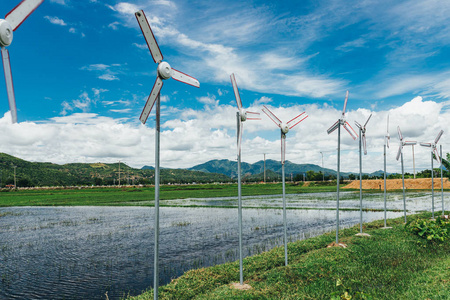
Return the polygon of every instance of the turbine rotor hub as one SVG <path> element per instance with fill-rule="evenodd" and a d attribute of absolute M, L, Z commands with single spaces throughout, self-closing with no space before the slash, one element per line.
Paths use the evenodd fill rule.
<path fill-rule="evenodd" d="M 241 108 L 239 112 L 240 116 L 242 122 L 246 121 L 247 117 L 247 112 L 242 109 Z"/>
<path fill-rule="evenodd" d="M 157 70 L 158 74 L 161 78 L 165 80 L 170 78 L 172 77 L 172 73 L 171 70 L 172 70 L 170 66 L 167 62 L 161 62 L 158 66 Z"/>
<path fill-rule="evenodd" d="M 0 19 L 0 46 L 5 47 L 10 45 L 12 41 L 13 37 L 13 30 L 11 26 L 6 20 L 2 19 Z"/>
<path fill-rule="evenodd" d="M 285 134 L 287 134 L 289 131 L 289 126 L 287 124 L 283 123 L 282 125 L 281 123 L 281 131 Z"/>

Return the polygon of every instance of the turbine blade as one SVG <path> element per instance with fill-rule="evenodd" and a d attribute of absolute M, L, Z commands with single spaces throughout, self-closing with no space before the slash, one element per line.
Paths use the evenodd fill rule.
<path fill-rule="evenodd" d="M 356 121 L 355 120 L 355 125 L 360 129 L 362 130 L 362 125 Z"/>
<path fill-rule="evenodd" d="M 371 113 L 370 115 L 365 124 L 364 123 L 364 128 L 365 128 L 370 119 L 372 115 Z"/>
<path fill-rule="evenodd" d="M 300 116 L 302 116 L 304 117 L 299 120 L 297 120 L 297 122 L 288 128 L 291 129 L 307 118 L 308 117 L 307 113 L 306 115 L 303 114 L 305 114 L 304 112 L 298 116 L 287 123 L 288 127 L 289 126 L 289 122 L 290 122 L 296 119 Z"/>
<path fill-rule="evenodd" d="M 15 100 L 15 96 L 12 75 L 10 61 L 9 56 L 9 52 L 6 48 L 2 47 L 1 50 L 5 78 L 8 98 L 12 119 L 12 123 L 17 123 L 17 112 Z"/>
<path fill-rule="evenodd" d="M 290 120 L 286 123 L 288 125 L 293 121 L 295 120 L 304 114 L 306 113 L 304 112 L 302 112 L 302 113 Z"/>
<path fill-rule="evenodd" d="M 280 129 L 282 124 L 281 120 L 278 119 L 264 104 L 262 110 Z"/>
<path fill-rule="evenodd" d="M 136 11 L 135 15 L 142 32 L 146 41 L 151 54 L 153 59 L 155 63 L 159 63 L 163 60 L 163 56 L 160 50 L 153 33 L 147 19 L 143 10 L 141 10 L 137 12 Z"/>
<path fill-rule="evenodd" d="M 357 137 L 358 137 L 358 135 L 355 131 L 350 125 L 349 123 L 345 121 L 343 125 L 343 126 L 355 141 Z"/>
<path fill-rule="evenodd" d="M 285 162 L 285 158 L 286 142 L 286 135 L 282 133 L 281 134 L 281 163 L 284 164 Z"/>
<path fill-rule="evenodd" d="M 349 94 L 349 91 L 347 90 L 345 99 L 344 103 L 344 107 L 343 110 L 342 115 L 345 115 L 347 103 Z"/>
<path fill-rule="evenodd" d="M 145 124 L 150 113 L 153 107 L 156 100 L 160 93 L 160 91 L 163 85 L 163 83 L 162 79 L 158 76 L 155 81 L 154 85 L 145 105 L 140 117 L 140 121 L 144 124 Z"/>
<path fill-rule="evenodd" d="M 398 128 L 398 135 L 401 142 L 403 139 L 403 138 L 399 125 Z"/>
<path fill-rule="evenodd" d="M 435 143 L 434 144 L 436 145 L 440 139 L 442 135 L 444 132 L 442 129 L 438 134 L 435 140 Z"/>
<path fill-rule="evenodd" d="M 238 155 L 242 154 L 241 153 L 241 147 L 243 131 L 243 125 L 244 125 L 242 121 L 239 120 L 239 129 L 238 136 L 237 147 Z"/>
<path fill-rule="evenodd" d="M 327 131 L 328 134 L 330 134 L 338 128 L 340 121 L 339 119 L 338 121 L 335 121 L 337 122 L 333 124 Z"/>
<path fill-rule="evenodd" d="M 247 115 L 247 120 L 261 120 L 261 118 L 257 117 L 248 117 Z M 258 112 L 256 112 L 246 111 L 247 114 L 259 115 L 258 116 L 261 114 Z"/>
<path fill-rule="evenodd" d="M 390 136 L 388 136 L 387 139 L 387 148 L 389 148 L 390 138 Z"/>
<path fill-rule="evenodd" d="M 5 20 L 9 22 L 14 32 L 17 28 L 18 28 L 33 11 L 41 4 L 42 4 L 43 0 L 25 0 L 21 2 L 12 10 L 5 16 Z"/>
<path fill-rule="evenodd" d="M 431 143 L 422 143 L 421 141 L 420 145 L 426 147 L 431 147 L 432 146 Z"/>
<path fill-rule="evenodd" d="M 234 73 L 233 72 L 230 76 L 234 92 L 236 101 L 237 103 L 238 109 L 241 110 L 242 108 L 242 102 L 239 93 Z"/>
<path fill-rule="evenodd" d="M 402 150 L 402 144 L 400 143 L 398 151 L 396 158 L 397 162 L 399 160 Z"/>
<path fill-rule="evenodd" d="M 180 82 L 199 88 L 200 86 L 200 84 L 198 80 L 193 77 L 186 74 L 177 70 L 172 68 L 172 78 Z"/>
<path fill-rule="evenodd" d="M 438 152 L 436 147 L 434 147 L 433 151 L 435 155 L 435 158 L 440 165 L 441 163 L 441 159 Z"/>
<path fill-rule="evenodd" d="M 367 155 L 366 139 L 366 136 L 364 132 L 362 135 L 363 147 L 364 151 L 364 155 Z"/>
<path fill-rule="evenodd" d="M 387 117 L 387 133 L 389 136 L 389 114 Z"/>
<path fill-rule="evenodd" d="M 415 141 L 407 141 L 403 142 L 404 147 L 405 146 L 410 146 L 415 145 L 418 143 Z"/>

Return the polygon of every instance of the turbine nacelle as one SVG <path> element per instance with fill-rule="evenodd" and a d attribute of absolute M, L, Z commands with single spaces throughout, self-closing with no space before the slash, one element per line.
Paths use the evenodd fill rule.
<path fill-rule="evenodd" d="M 281 130 L 284 134 L 287 134 L 289 131 L 289 127 L 286 123 L 282 123 L 280 126 Z"/>
<path fill-rule="evenodd" d="M 5 47 L 10 45 L 13 39 L 13 29 L 9 22 L 3 19 L 0 19 L 0 46 Z"/>

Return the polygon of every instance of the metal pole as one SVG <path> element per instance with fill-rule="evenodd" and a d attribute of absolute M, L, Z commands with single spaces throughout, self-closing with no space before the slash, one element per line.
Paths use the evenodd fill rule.
<path fill-rule="evenodd" d="M 323 180 L 324 182 L 324 163 L 323 156 L 323 152 L 320 152 L 320 153 L 322 157 L 322 166 Z"/>
<path fill-rule="evenodd" d="M 433 152 L 432 150 L 431 153 L 431 171 L 432 187 L 432 217 L 434 220 L 434 172 L 433 165 L 434 167 L 433 156 Z M 431 149 L 433 150 L 433 148 Z"/>
<path fill-rule="evenodd" d="M 362 131 L 360 127 L 359 129 L 359 158 L 360 184 L 360 233 L 362 233 L 362 148 Z"/>
<path fill-rule="evenodd" d="M 243 285 L 243 266 L 242 233 L 242 211 L 241 190 L 241 160 L 240 149 L 238 149 L 238 216 L 239 238 L 239 254 L 240 276 L 240 284 Z M 237 138 L 239 139 L 240 131 L 241 130 L 240 125 L 240 115 L 238 111 L 236 115 L 237 117 Z"/>
<path fill-rule="evenodd" d="M 155 237 L 154 260 L 154 300 L 158 300 L 159 275 L 159 196 L 160 174 L 160 95 L 157 96 L 156 103 L 156 115 L 155 138 L 155 227 Z"/>
<path fill-rule="evenodd" d="M 288 264 L 287 242 L 287 225 L 286 206 L 285 187 L 285 166 L 283 161 L 282 163 L 282 181 L 283 201 L 283 213 L 284 233 L 284 242 L 285 262 L 285 266 L 289 265 Z M 283 140 L 283 135 L 285 139 L 285 135 L 282 132 L 282 138 Z"/>
<path fill-rule="evenodd" d="M 266 183 L 266 154 L 264 154 L 264 183 Z"/>
<path fill-rule="evenodd" d="M 339 122 L 338 131 L 338 147 L 337 166 L 337 200 L 336 219 L 336 244 L 338 244 L 339 240 L 338 241 L 339 229 L 339 188 L 340 182 L 339 184 L 340 178 L 340 131 L 341 125 Z M 341 121 L 342 120 L 338 121 L 341 122 Z"/>
<path fill-rule="evenodd" d="M 118 171 L 119 175 L 118 181 L 119 183 L 119 187 L 120 185 L 120 159 L 119 162 L 119 173 Z"/>
<path fill-rule="evenodd" d="M 17 166 L 14 166 L 14 188 L 17 188 L 16 183 L 16 170 Z"/>
<path fill-rule="evenodd" d="M 442 159 L 443 161 L 442 150 L 442 145 L 440 145 L 440 149 L 441 163 L 440 167 L 441 169 L 441 189 L 442 205 L 442 213 L 443 217 L 445 215 L 444 204 L 444 200 L 443 183 L 443 166 Z"/>
<path fill-rule="evenodd" d="M 384 227 L 387 227 L 387 223 L 386 218 L 387 218 L 386 213 L 387 209 L 386 208 L 386 189 L 387 191 L 386 182 L 386 142 L 384 145 Z"/>
<path fill-rule="evenodd" d="M 413 169 L 414 179 L 416 179 L 415 163 L 414 147 L 414 145 L 412 145 L 412 149 L 413 163 Z"/>
<path fill-rule="evenodd" d="M 406 217 L 406 199 L 405 190 L 404 175 L 404 171 L 403 154 L 403 150 L 401 153 L 401 163 L 402 175 L 403 193 L 403 197 L 404 211 L 404 215 L 405 223 L 407 222 Z"/>

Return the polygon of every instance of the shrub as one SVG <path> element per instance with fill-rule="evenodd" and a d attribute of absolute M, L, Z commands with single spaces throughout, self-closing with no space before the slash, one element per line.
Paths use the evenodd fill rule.
<path fill-rule="evenodd" d="M 418 219 L 411 222 L 408 222 L 405 226 L 406 229 L 424 239 L 429 243 L 439 243 L 444 241 L 449 238 L 450 230 L 450 222 L 445 220 L 440 217 L 439 216 L 436 220 Z"/>

